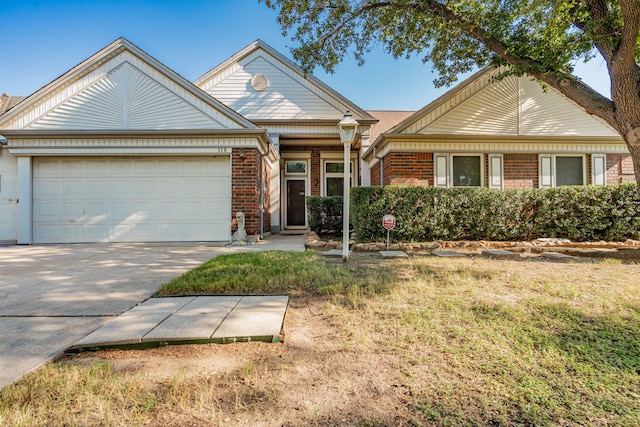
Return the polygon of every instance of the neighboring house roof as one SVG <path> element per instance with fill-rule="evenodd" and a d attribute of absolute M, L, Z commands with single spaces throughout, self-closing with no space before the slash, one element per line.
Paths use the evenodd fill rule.
<path fill-rule="evenodd" d="M 347 110 L 352 112 L 356 120 L 363 124 L 375 123 L 376 119 L 318 79 L 311 75 L 306 75 L 299 66 L 261 40 L 257 40 L 199 78 L 193 83 L 198 86 L 246 117 L 257 123 L 273 122 L 310 121 L 339 121 Z"/>
<path fill-rule="evenodd" d="M 21 96 L 11 96 L 5 93 L 0 97 L 0 116 L 12 108 L 27 97 Z"/>
<path fill-rule="evenodd" d="M 256 125 L 197 87 L 158 61 L 124 38 L 115 41 L 25 99 L 0 117 L 0 128 L 28 131 L 65 131 L 82 130 L 86 131 L 167 130 L 260 130 Z"/>
<path fill-rule="evenodd" d="M 414 144 L 423 144 L 438 140 L 440 150 L 447 141 L 457 138 L 470 141 L 538 138 L 559 140 L 559 138 L 580 139 L 596 138 L 616 143 L 621 141 L 619 134 L 603 120 L 587 113 L 584 109 L 550 86 L 544 90 L 538 82 L 527 76 L 518 77 L 514 76 L 500 78 L 501 69 L 488 67 L 480 71 L 404 120 L 395 127 L 378 135 L 369 150 L 364 154 L 364 158 L 371 158 L 374 152 L 382 152 L 382 146 L 393 140 L 411 138 Z"/>
<path fill-rule="evenodd" d="M 379 121 L 373 126 L 370 135 L 370 140 L 375 141 L 380 134 L 388 132 L 400 123 L 415 113 L 415 111 L 404 111 L 382 110 L 368 110 L 367 112 Z"/>

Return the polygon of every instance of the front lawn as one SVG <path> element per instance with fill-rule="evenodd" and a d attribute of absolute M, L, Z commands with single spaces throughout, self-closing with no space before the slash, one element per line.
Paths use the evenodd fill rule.
<path fill-rule="evenodd" d="M 255 343 L 166 347 L 162 349 L 89 353 L 67 358 L 42 368 L 0 392 L 0 425 L 343 425 L 366 426 L 406 425 L 423 426 L 640 426 L 640 265 L 609 260 L 563 263 L 534 260 L 442 259 L 428 256 L 385 262 L 370 254 L 355 254 L 348 265 L 323 259 L 314 253 L 267 252 L 221 256 L 162 287 L 160 295 L 290 293 L 292 297 L 285 323 L 285 344 Z"/>

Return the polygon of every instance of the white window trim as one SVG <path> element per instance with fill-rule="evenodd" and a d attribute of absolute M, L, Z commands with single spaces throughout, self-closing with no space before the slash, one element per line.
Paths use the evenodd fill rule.
<path fill-rule="evenodd" d="M 448 179 L 448 185 L 450 188 L 454 188 L 453 172 L 453 157 L 479 157 L 480 161 L 480 186 L 459 186 L 455 188 L 480 188 L 485 187 L 485 168 L 484 153 L 449 153 L 448 160 L 448 166 L 449 170 Z"/>
<path fill-rule="evenodd" d="M 587 177 L 587 169 L 586 154 L 572 154 L 569 153 L 565 154 L 539 154 L 539 163 L 538 167 L 539 177 L 539 181 L 538 188 L 552 188 L 557 187 L 556 176 L 556 159 L 559 157 L 578 157 L 582 158 L 582 172 L 583 186 L 586 186 L 588 182 Z M 550 181 L 543 175 L 544 170 L 544 163 L 548 161 L 550 162 L 549 169 L 550 167 Z M 545 182 L 549 182 L 549 184 L 545 184 Z"/>
<path fill-rule="evenodd" d="M 591 184 L 595 186 L 602 186 L 607 185 L 607 163 L 606 154 L 591 154 L 591 178 L 592 176 Z M 600 163 L 602 166 L 602 172 L 598 174 L 597 165 Z"/>
<path fill-rule="evenodd" d="M 326 178 L 331 177 L 343 177 L 343 173 L 333 173 L 327 174 L 325 171 L 325 165 L 327 162 L 332 163 L 336 162 L 340 163 L 344 162 L 344 153 L 336 152 L 321 152 L 320 189 L 320 193 L 322 196 L 326 196 L 326 191 L 327 187 L 326 182 Z M 354 187 L 354 176 L 357 176 L 357 159 L 358 153 L 351 152 L 350 155 L 350 161 L 351 165 L 350 172 L 350 187 Z"/>
<path fill-rule="evenodd" d="M 488 184 L 489 188 L 500 189 L 504 189 L 504 163 L 503 154 L 488 153 L 489 175 L 489 182 Z"/>

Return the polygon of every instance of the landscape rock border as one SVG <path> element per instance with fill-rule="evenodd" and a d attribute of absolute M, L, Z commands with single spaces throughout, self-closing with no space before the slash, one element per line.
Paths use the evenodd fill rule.
<path fill-rule="evenodd" d="M 516 241 L 512 242 L 492 241 L 444 241 L 422 242 L 401 242 L 389 244 L 388 250 L 394 251 L 398 250 L 412 252 L 421 252 L 445 249 L 450 249 L 468 251 L 479 251 L 489 249 L 507 249 L 520 252 L 541 252 L 553 249 L 560 251 L 569 250 L 599 250 L 632 249 L 640 251 L 640 240 L 629 239 L 623 242 L 596 241 L 592 242 L 574 242 L 567 239 L 549 238 L 544 238 L 531 241 Z M 306 235 L 305 248 L 319 250 L 342 249 L 342 242 L 331 239 L 326 240 L 319 237 L 317 233 L 311 232 Z M 351 235 L 350 250 L 361 252 L 373 252 L 387 250 L 387 242 L 358 243 Z"/>

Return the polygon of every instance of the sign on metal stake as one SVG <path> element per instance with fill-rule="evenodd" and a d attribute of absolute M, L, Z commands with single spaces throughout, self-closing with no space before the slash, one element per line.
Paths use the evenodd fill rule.
<path fill-rule="evenodd" d="M 383 217 L 382 223 L 383 229 L 384 227 L 387 231 L 387 251 L 389 250 L 390 230 L 396 227 L 396 220 L 395 216 L 391 214 L 388 214 Z"/>

